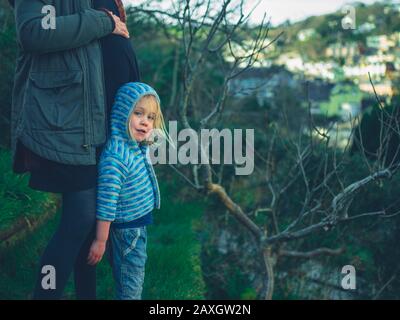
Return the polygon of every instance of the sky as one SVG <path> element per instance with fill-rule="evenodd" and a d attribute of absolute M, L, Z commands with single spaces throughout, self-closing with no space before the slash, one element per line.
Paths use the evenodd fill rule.
<path fill-rule="evenodd" d="M 350 0 L 260 0 L 245 0 L 246 5 L 249 9 L 255 5 L 259 1 L 261 2 L 250 19 L 251 22 L 256 23 L 260 22 L 265 12 L 267 14 L 267 18 L 270 18 L 272 25 L 277 25 L 287 20 L 292 22 L 302 20 L 313 15 L 319 15 L 333 12 L 338 10 L 344 5 L 353 2 Z M 361 0 L 363 1 L 358 1 L 366 4 L 370 4 L 376 2 L 381 2 L 384 0 Z M 122 0 L 126 4 L 131 4 L 140 3 L 140 0 Z M 162 0 L 162 6 L 167 7 L 171 0 Z M 399 2 L 399 0 L 394 0 L 391 2 Z"/>
<path fill-rule="evenodd" d="M 255 12 L 253 18 L 255 22 L 261 21 L 264 12 L 267 12 L 267 17 L 271 17 L 271 24 L 276 25 L 288 20 L 292 22 L 302 20 L 310 16 L 316 15 L 320 15 L 337 11 L 345 5 L 352 2 L 348 0 L 261 0 L 259 11 Z M 358 1 L 366 4 L 370 4 L 376 2 L 375 0 L 366 0 L 362 1 Z M 245 2 L 253 3 L 253 0 L 249 0 Z"/>

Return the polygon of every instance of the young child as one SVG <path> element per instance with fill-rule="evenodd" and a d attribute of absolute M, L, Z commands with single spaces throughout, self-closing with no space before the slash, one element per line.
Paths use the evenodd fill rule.
<path fill-rule="evenodd" d="M 159 129 L 165 133 L 165 127 L 161 110 L 159 97 L 153 88 L 143 83 L 136 82 L 126 84 L 118 90 L 111 114 L 111 136 L 105 147 L 100 158 L 99 169 L 97 203 L 97 226 L 96 237 L 92 244 L 88 257 L 88 263 L 94 265 L 100 261 L 105 251 L 107 239 L 110 233 L 110 256 L 116 287 L 116 298 L 121 300 L 136 299 L 141 299 L 145 271 L 147 234 L 146 225 L 152 223 L 152 210 L 160 207 L 160 195 L 156 177 L 148 155 L 149 137 L 154 129 Z"/>

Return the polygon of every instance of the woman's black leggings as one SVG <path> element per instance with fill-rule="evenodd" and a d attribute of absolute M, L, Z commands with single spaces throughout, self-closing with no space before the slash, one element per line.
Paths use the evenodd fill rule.
<path fill-rule="evenodd" d="M 33 296 L 33 299 L 60 299 L 70 275 L 74 270 L 75 289 L 77 299 L 96 299 L 96 279 L 95 266 L 91 266 L 87 264 L 87 258 L 90 247 L 95 235 L 96 207 L 96 188 L 87 190 L 74 192 L 62 193 L 62 214 L 60 223 L 54 235 L 48 244 L 44 252 L 40 262 L 38 274 Z M 51 271 L 55 271 L 55 282 L 51 279 L 53 272 Z"/>

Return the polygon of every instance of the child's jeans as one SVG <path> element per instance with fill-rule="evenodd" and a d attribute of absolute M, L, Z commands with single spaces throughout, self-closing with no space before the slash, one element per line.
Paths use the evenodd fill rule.
<path fill-rule="evenodd" d="M 147 238 L 147 231 L 146 226 L 135 228 L 120 228 L 111 227 L 110 234 L 110 240 L 111 244 L 110 249 L 110 256 L 116 288 L 116 299 L 121 300 L 136 300 L 141 299 L 145 272 L 145 265 L 147 258 L 146 250 Z"/>

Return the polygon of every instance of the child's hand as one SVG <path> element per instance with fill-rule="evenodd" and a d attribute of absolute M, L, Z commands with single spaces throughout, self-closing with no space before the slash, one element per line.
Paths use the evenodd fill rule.
<path fill-rule="evenodd" d="M 102 258 L 104 254 L 106 247 L 106 242 L 104 241 L 94 240 L 91 246 L 87 260 L 88 264 L 90 265 L 94 265 L 101 261 Z"/>

